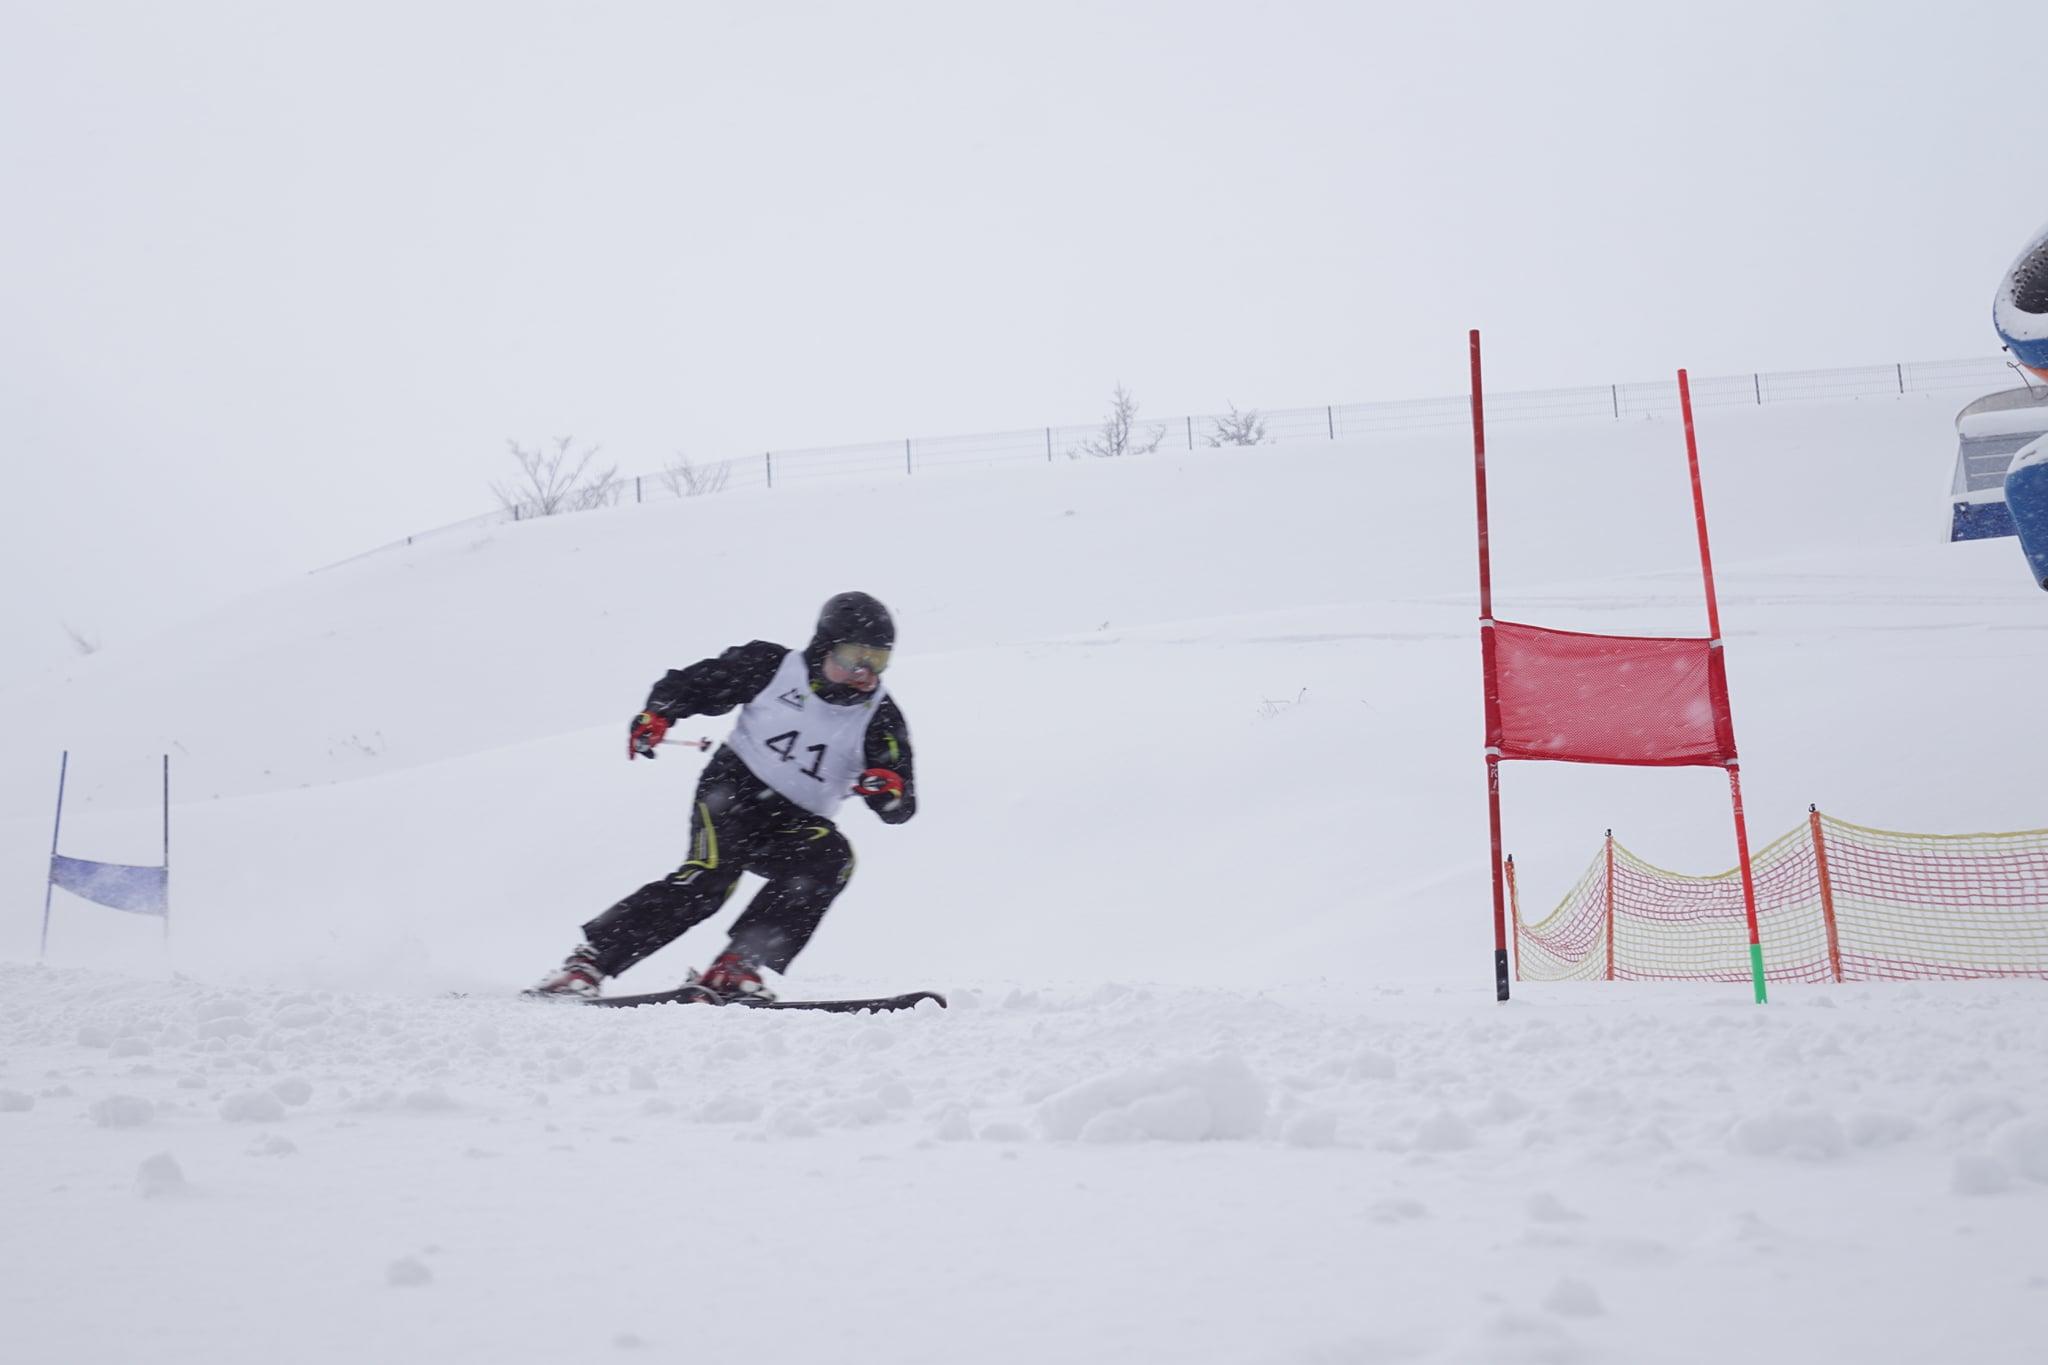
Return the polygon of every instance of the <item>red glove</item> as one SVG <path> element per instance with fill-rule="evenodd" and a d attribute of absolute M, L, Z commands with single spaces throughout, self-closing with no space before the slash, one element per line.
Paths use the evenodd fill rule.
<path fill-rule="evenodd" d="M 642 756 L 652 759 L 658 758 L 658 748 L 672 723 L 670 718 L 651 712 L 641 712 L 629 724 L 629 760 Z"/>
<path fill-rule="evenodd" d="M 855 782 L 854 793 L 863 797 L 886 796 L 899 799 L 904 795 L 905 785 L 901 776 L 892 770 L 877 767 L 865 770 Z"/>

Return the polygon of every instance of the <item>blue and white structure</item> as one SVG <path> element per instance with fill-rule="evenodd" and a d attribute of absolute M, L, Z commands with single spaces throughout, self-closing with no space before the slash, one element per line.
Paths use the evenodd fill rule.
<path fill-rule="evenodd" d="M 2015 360 L 2036 375 L 2048 380 L 2048 228 L 2040 230 L 2006 272 L 1994 300 L 1993 321 L 2002 341 Z"/>
<path fill-rule="evenodd" d="M 1950 498 L 1949 540 L 1953 542 L 2015 535 L 2014 521 L 2006 502 L 2005 478 L 2018 453 L 2048 435 L 2048 384 L 2002 391 L 1980 397 L 1964 407 L 1955 420 L 1958 450 Z"/>
<path fill-rule="evenodd" d="M 2025 534 L 2017 525 L 2022 509 L 2010 501 L 2015 488 L 2026 498 L 2045 496 L 2034 491 L 2039 474 L 2020 476 L 2019 457 L 2022 451 L 2039 450 L 2048 430 L 2048 227 L 2038 231 L 2004 274 L 1994 297 L 1993 323 L 2026 386 L 1981 397 L 1964 408 L 1956 418 L 1958 452 L 1950 499 L 1949 540 L 1960 541 Z M 2048 545 L 2047 532 L 2035 529 L 2028 551 L 2037 583 L 2043 579 L 2037 546 Z"/>
<path fill-rule="evenodd" d="M 2036 440 L 2016 455 L 2004 480 L 2005 501 L 2035 582 L 2048 590 L 2048 437 Z"/>

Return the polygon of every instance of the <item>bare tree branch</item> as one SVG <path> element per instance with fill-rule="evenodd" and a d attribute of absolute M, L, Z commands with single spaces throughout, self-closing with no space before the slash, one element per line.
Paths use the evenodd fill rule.
<path fill-rule="evenodd" d="M 616 464 L 593 471 L 591 466 L 601 447 L 593 445 L 572 457 L 572 437 L 559 437 L 551 450 L 523 448 L 516 440 L 507 443 L 521 474 L 510 484 L 492 483 L 491 488 L 502 509 L 521 519 L 556 515 L 614 505 L 625 487 L 618 479 Z"/>
<path fill-rule="evenodd" d="M 728 459 L 709 464 L 699 465 L 678 453 L 658 476 L 674 497 L 702 496 L 719 492 L 725 488 L 730 477 L 732 461 Z"/>

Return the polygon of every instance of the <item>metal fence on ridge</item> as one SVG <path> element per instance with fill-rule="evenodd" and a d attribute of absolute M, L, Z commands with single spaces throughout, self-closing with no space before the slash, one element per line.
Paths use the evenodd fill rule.
<path fill-rule="evenodd" d="M 1099 423 L 770 451 L 694 461 L 687 475 L 680 469 L 620 478 L 602 505 L 692 497 L 691 480 L 723 490 L 781 487 L 811 479 L 876 477 L 1020 463 L 1092 458 L 1104 435 Z M 1989 357 L 1691 379 L 1694 407 L 1743 406 L 1975 390 L 2012 383 L 2012 367 L 2003 360 Z M 1471 422 L 1468 394 L 1435 398 L 1256 410 L 1263 445 L 1405 433 L 1464 426 Z M 1678 390 L 1669 380 L 1487 395 L 1488 424 L 1554 421 L 1620 420 L 1678 413 Z M 1238 445 L 1227 436 L 1238 414 L 1210 413 L 1161 418 L 1138 417 L 1131 423 L 1132 454 Z M 351 559 L 414 543 L 426 537 L 522 520 L 535 514 L 529 509 L 500 509 L 407 536 Z"/>

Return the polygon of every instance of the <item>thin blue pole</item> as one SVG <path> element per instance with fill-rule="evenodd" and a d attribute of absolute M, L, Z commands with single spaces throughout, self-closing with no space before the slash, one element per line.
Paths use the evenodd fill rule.
<path fill-rule="evenodd" d="M 53 873 L 61 826 L 62 805 L 68 768 L 68 751 L 64 751 L 60 760 L 60 779 L 51 852 L 52 866 L 46 873 L 46 892 L 39 948 L 39 961 L 46 953 L 54 882 Z"/>
<path fill-rule="evenodd" d="M 163 928 L 165 941 L 168 942 L 169 924 L 169 887 L 170 849 L 170 782 L 168 753 L 163 758 L 163 785 L 164 807 L 163 832 L 164 899 Z"/>

